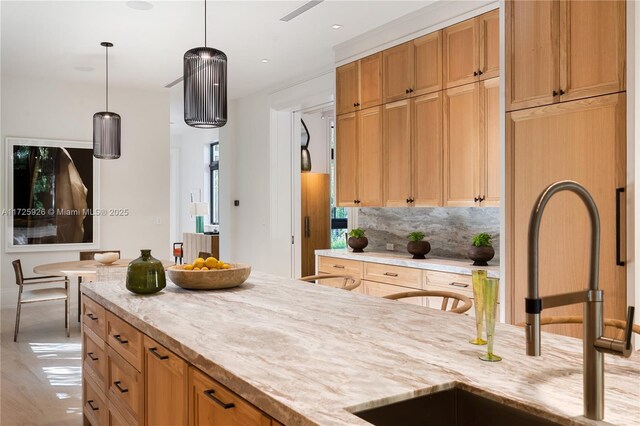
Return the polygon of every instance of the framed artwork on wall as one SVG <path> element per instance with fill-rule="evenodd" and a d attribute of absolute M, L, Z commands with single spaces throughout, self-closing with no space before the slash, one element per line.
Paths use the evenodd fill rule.
<path fill-rule="evenodd" d="M 93 157 L 93 142 L 36 139 L 7 137 L 5 141 L 6 153 L 6 195 L 4 216 L 6 248 L 6 252 L 66 251 L 99 248 L 99 219 L 102 212 L 99 206 L 99 161 Z"/>

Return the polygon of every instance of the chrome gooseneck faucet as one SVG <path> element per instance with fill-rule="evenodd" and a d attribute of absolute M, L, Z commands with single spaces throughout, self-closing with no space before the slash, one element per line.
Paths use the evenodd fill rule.
<path fill-rule="evenodd" d="M 598 287 L 600 234 L 600 220 L 596 204 L 587 190 L 577 182 L 567 180 L 553 183 L 542 192 L 535 203 L 530 219 L 528 237 L 528 294 L 525 300 L 526 322 L 526 353 L 531 356 L 540 356 L 540 313 L 544 309 L 580 303 L 584 303 L 583 324 L 584 329 L 583 344 L 583 370 L 584 416 L 590 419 L 602 420 L 604 416 L 604 371 L 603 354 L 606 353 L 627 357 L 631 355 L 633 349 L 631 341 L 634 311 L 634 307 L 628 307 L 624 341 L 603 337 L 603 317 L 602 313 L 603 293 Z M 580 291 L 543 297 L 539 296 L 538 276 L 539 230 L 544 210 L 549 200 L 560 191 L 570 191 L 578 195 L 587 207 L 591 223 L 590 267 L 588 289 Z"/>

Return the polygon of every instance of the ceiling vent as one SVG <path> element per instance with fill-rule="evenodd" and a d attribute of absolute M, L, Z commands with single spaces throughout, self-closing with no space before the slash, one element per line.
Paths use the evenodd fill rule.
<path fill-rule="evenodd" d="M 291 12 L 280 19 L 280 21 L 288 22 L 300 15 L 304 13 L 314 7 L 323 2 L 325 0 L 311 0 L 306 3 L 300 7 Z"/>

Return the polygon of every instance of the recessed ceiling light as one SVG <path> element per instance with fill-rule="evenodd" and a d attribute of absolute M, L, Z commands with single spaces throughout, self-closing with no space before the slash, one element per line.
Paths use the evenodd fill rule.
<path fill-rule="evenodd" d="M 340 24 L 335 24 L 331 26 L 333 27 L 331 28 L 335 29 L 339 29 L 343 26 Z"/>
<path fill-rule="evenodd" d="M 94 67 L 88 66 L 78 66 L 74 67 L 75 70 L 83 72 L 89 72 L 94 70 Z"/>
<path fill-rule="evenodd" d="M 260 62 L 264 63 L 268 63 L 269 61 L 270 60 L 265 58 L 260 60 L 262 61 Z"/>
<path fill-rule="evenodd" d="M 140 10 L 149 10 L 153 8 L 153 4 L 150 3 L 146 1 L 132 0 L 131 1 L 127 1 L 126 4 L 127 6 L 133 9 Z"/>

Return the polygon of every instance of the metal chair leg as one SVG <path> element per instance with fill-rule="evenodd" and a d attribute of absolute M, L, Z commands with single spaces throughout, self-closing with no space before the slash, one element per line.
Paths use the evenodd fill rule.
<path fill-rule="evenodd" d="M 82 281 L 82 277 L 78 277 L 78 288 L 77 292 L 78 298 L 78 310 L 77 319 L 79 323 L 81 320 L 81 298 L 80 285 Z"/>
<path fill-rule="evenodd" d="M 65 281 L 65 287 L 67 295 L 67 297 L 65 300 L 65 326 L 67 334 L 67 337 L 70 337 L 70 292 L 71 294 L 70 287 L 70 280 L 67 278 Z"/>
<path fill-rule="evenodd" d="M 20 288 L 17 305 L 16 314 L 16 320 L 14 334 L 14 342 L 18 341 L 17 340 L 17 336 L 19 331 L 19 327 L 21 308 L 21 298 L 22 288 Z"/>

